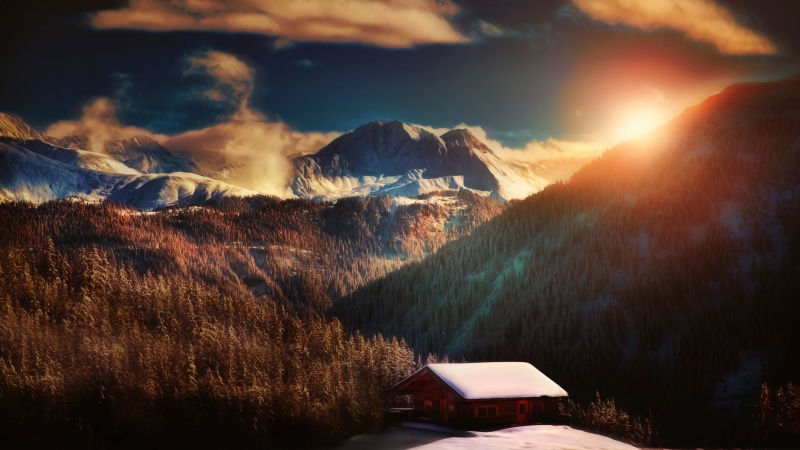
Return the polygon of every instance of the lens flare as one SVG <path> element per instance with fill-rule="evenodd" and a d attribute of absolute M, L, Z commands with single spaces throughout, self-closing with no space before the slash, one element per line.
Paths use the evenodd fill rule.
<path fill-rule="evenodd" d="M 624 112 L 618 121 L 618 126 L 614 129 L 612 138 L 616 142 L 621 142 L 639 138 L 666 122 L 667 118 L 663 112 L 649 109 L 637 109 Z"/>

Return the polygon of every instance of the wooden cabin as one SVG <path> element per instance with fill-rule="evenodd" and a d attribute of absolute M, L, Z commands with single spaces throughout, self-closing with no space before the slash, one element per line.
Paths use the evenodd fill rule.
<path fill-rule="evenodd" d="M 489 362 L 481 363 L 430 364 L 413 373 L 390 390 L 391 397 L 408 396 L 413 397 L 413 410 L 410 415 L 412 419 L 454 426 L 475 428 L 559 422 L 560 416 L 557 403 L 568 395 L 566 391 L 528 362 Z"/>

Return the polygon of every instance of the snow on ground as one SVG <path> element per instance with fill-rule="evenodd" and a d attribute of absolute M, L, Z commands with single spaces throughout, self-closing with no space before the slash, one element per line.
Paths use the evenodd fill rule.
<path fill-rule="evenodd" d="M 482 432 L 474 431 L 454 432 L 401 428 L 393 428 L 381 433 L 354 437 L 338 449 L 343 450 L 389 449 L 394 450 L 409 449 L 440 450 L 475 449 L 495 450 L 508 449 L 553 450 L 569 449 L 620 450 L 634 450 L 635 447 L 610 438 L 574 429 L 567 426 L 541 425 L 533 425 Z"/>

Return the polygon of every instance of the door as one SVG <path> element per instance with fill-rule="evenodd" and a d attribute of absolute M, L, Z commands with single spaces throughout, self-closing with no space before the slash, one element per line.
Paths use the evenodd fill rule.
<path fill-rule="evenodd" d="M 530 410 L 530 402 L 525 400 L 520 400 L 522 401 L 518 401 L 517 408 L 517 424 L 526 424 L 529 422 Z"/>

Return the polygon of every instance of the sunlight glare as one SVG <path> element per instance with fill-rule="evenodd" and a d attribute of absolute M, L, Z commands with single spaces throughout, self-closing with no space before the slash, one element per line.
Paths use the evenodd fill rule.
<path fill-rule="evenodd" d="M 621 142 L 639 138 L 650 131 L 663 124 L 666 120 L 663 114 L 654 110 L 640 109 L 629 111 L 623 115 L 614 133 L 614 141 Z"/>

